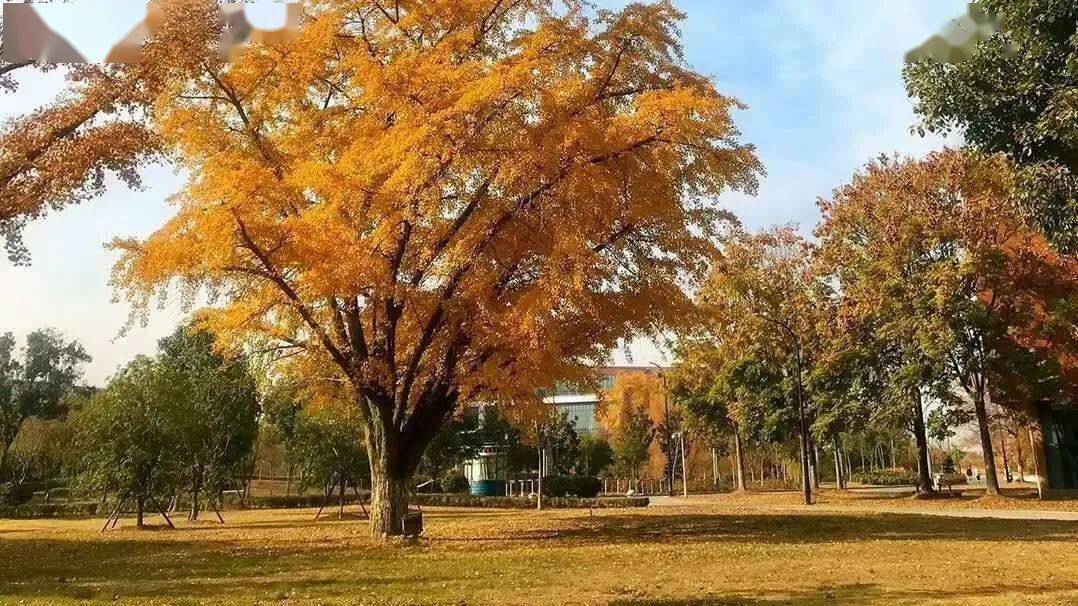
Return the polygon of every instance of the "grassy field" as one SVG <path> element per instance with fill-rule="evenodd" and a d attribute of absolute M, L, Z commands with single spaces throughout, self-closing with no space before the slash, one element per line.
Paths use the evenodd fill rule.
<path fill-rule="evenodd" d="M 462 510 L 427 510 L 427 537 L 413 545 L 379 545 L 368 540 L 366 523 L 357 519 L 313 521 L 311 510 L 227 512 L 227 525 L 201 524 L 170 531 L 137 531 L 127 526 L 105 535 L 98 532 L 100 521 L 2 521 L 0 529 L 0 603 L 69 604 L 91 601 L 149 604 L 608 604 L 625 606 L 900 605 L 955 605 L 1078 604 L 1078 523 L 948 518 L 864 511 L 778 511 L 766 507 L 767 497 L 719 499 L 704 506 L 594 511 L 513 512 Z"/>

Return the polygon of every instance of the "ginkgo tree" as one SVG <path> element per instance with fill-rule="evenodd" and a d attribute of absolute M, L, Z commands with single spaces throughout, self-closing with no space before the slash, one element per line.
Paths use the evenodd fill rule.
<path fill-rule="evenodd" d="M 751 146 L 743 144 L 730 114 L 740 105 L 685 65 L 676 29 L 682 16 L 669 2 L 631 5 L 618 12 L 595 10 L 578 2 L 476 0 L 326 1 L 310 3 L 295 41 L 256 46 L 230 66 L 207 59 L 196 76 L 175 79 L 153 106 L 154 127 L 191 176 L 176 198 L 177 215 L 146 241 L 120 240 L 116 282 L 136 305 L 147 306 L 169 286 L 210 289 L 217 304 L 201 315 L 202 324 L 237 346 L 253 338 L 299 356 L 315 378 L 331 382 L 358 408 L 372 471 L 372 532 L 382 537 L 400 533 L 412 475 L 427 445 L 459 404 L 480 400 L 532 411 L 538 388 L 558 379 L 579 382 L 592 378 L 589 364 L 603 359 L 619 339 L 677 324 L 692 304 L 684 290 L 701 278 L 730 219 L 715 198 L 729 189 L 754 192 L 761 167 Z"/>

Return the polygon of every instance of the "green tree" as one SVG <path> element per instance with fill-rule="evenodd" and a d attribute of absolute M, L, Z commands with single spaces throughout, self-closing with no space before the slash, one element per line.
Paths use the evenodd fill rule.
<path fill-rule="evenodd" d="M 647 410 L 640 406 L 631 403 L 627 403 L 619 409 L 619 417 L 613 436 L 614 465 L 618 473 L 629 475 L 634 479 L 639 478 L 644 467 L 649 459 L 649 449 L 655 438 L 656 430 Z"/>
<path fill-rule="evenodd" d="M 739 402 L 746 406 L 742 422 L 756 421 L 761 435 L 774 439 L 784 434 L 791 420 L 799 440 L 805 503 L 811 504 L 815 468 L 810 430 L 815 415 L 805 382 L 813 364 L 814 351 L 818 347 L 820 319 L 824 309 L 824 293 L 812 270 L 814 248 L 791 227 L 778 227 L 755 234 L 737 232 L 723 244 L 723 254 L 697 297 L 705 332 L 720 336 L 725 345 L 740 353 L 729 371 L 744 397 Z"/>
<path fill-rule="evenodd" d="M 294 474 L 299 462 L 297 429 L 300 416 L 308 402 L 309 398 L 299 381 L 287 378 L 283 378 L 272 382 L 265 388 L 261 403 L 263 421 L 271 432 L 260 432 L 260 439 L 262 433 L 270 434 L 278 440 L 283 450 L 287 474 L 286 494 L 290 494 Z"/>
<path fill-rule="evenodd" d="M 434 479 L 442 478 L 444 474 L 466 461 L 477 457 L 484 443 L 485 436 L 476 420 L 463 415 L 458 415 L 448 421 L 434 438 L 424 454 L 420 466 L 420 471 Z"/>
<path fill-rule="evenodd" d="M 1003 152 L 1022 168 L 1017 178 L 1024 210 L 1062 250 L 1078 251 L 1078 69 L 1078 3 L 1056 0 L 982 0 L 982 8 L 998 17 L 998 33 L 979 43 L 969 60 L 958 63 L 939 63 L 927 60 L 907 65 L 904 75 L 910 95 L 914 98 L 921 128 L 940 133 L 959 129 L 970 146 L 989 153 Z"/>
<path fill-rule="evenodd" d="M 329 496 L 335 487 L 343 501 L 348 484 L 357 488 L 360 481 L 368 481 L 370 477 L 369 462 L 365 448 L 362 427 L 357 418 L 359 412 L 355 406 L 336 402 L 319 402 L 303 409 L 298 417 L 296 427 L 297 452 L 303 487 L 319 487 Z"/>
<path fill-rule="evenodd" d="M 614 462 L 614 452 L 609 442 L 601 437 L 593 435 L 585 435 L 580 438 L 579 456 L 575 467 L 579 473 L 589 476 L 599 476 Z"/>
<path fill-rule="evenodd" d="M 255 383 L 243 360 L 228 360 L 214 350 L 214 338 L 212 334 L 182 326 L 159 343 L 159 362 L 176 382 L 174 387 L 180 398 L 179 405 L 183 411 L 182 426 L 176 429 L 179 441 L 174 447 L 184 466 L 188 492 L 191 500 L 190 520 L 197 520 L 203 504 L 201 498 L 203 494 L 219 497 L 241 470 L 241 466 L 251 454 L 257 436 L 259 404 Z"/>
<path fill-rule="evenodd" d="M 23 422 L 18 434 L 11 447 L 10 458 L 14 483 L 18 484 L 28 480 L 46 480 L 60 477 L 64 468 L 71 460 L 71 426 L 67 421 L 58 419 L 42 419 L 31 417 Z"/>
<path fill-rule="evenodd" d="M 181 476 L 183 469 L 176 451 L 182 439 L 179 429 L 187 412 L 181 404 L 183 394 L 178 390 L 183 381 L 164 365 L 150 358 L 140 357 L 118 373 L 104 390 L 93 398 L 87 407 L 78 413 L 74 419 L 78 457 L 77 469 L 79 481 L 87 488 L 102 492 L 117 493 L 118 506 L 134 504 L 138 528 L 144 527 L 144 514 L 148 508 L 161 509 L 166 501 L 182 483 Z"/>
<path fill-rule="evenodd" d="M 541 443 L 546 449 L 550 457 L 546 462 L 548 475 L 567 475 L 572 472 L 580 456 L 580 440 L 572 420 L 570 420 L 567 412 L 556 410 L 548 421 L 542 425 L 541 434 Z"/>
<path fill-rule="evenodd" d="M 44 329 L 28 333 L 20 358 L 15 353 L 15 340 L 11 332 L 0 336 L 0 474 L 6 473 L 8 452 L 24 420 L 30 417 L 45 419 L 63 418 L 66 414 L 65 404 L 69 395 L 74 391 L 82 376 L 83 366 L 92 359 L 77 341 L 66 341 L 56 330 Z"/>

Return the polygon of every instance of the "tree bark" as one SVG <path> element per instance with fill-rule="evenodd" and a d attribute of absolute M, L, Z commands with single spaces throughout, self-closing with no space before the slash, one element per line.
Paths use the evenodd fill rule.
<path fill-rule="evenodd" d="M 1022 445 L 1022 441 L 1018 432 L 1015 432 L 1015 444 L 1019 475 L 1019 481 L 1025 483 L 1025 460 Z"/>
<path fill-rule="evenodd" d="M 145 501 L 145 497 L 140 495 L 136 500 L 136 526 L 139 530 L 145 528 L 144 521 Z"/>
<path fill-rule="evenodd" d="M 930 473 L 929 458 L 930 454 L 927 436 L 927 431 L 923 405 L 919 389 L 914 389 L 912 395 L 913 431 L 916 445 L 918 469 L 918 492 L 925 494 L 934 492 L 934 487 Z"/>
<path fill-rule="evenodd" d="M 837 490 L 843 490 L 846 488 L 845 484 L 841 452 L 839 436 L 837 432 L 833 436 L 833 447 Z"/>
<path fill-rule="evenodd" d="M 372 536 L 385 539 L 390 537 L 403 535 L 402 518 L 407 511 L 408 501 L 408 480 L 388 474 L 372 474 L 370 519 Z"/>
<path fill-rule="evenodd" d="M 202 486 L 202 474 L 200 470 L 196 470 L 192 483 L 192 499 L 191 508 L 189 516 L 189 521 L 196 521 L 199 519 L 200 505 L 200 499 L 199 499 Z"/>
<path fill-rule="evenodd" d="M 713 447 L 712 446 L 711 451 L 713 478 L 713 487 L 717 489 L 720 487 L 719 460 L 717 448 Z"/>
<path fill-rule="evenodd" d="M 810 441 L 811 447 L 810 452 L 812 456 L 812 477 L 813 483 L 812 485 L 814 490 L 819 490 L 820 484 L 820 475 L 821 477 L 819 448 L 814 438 L 812 438 L 810 433 Z"/>
<path fill-rule="evenodd" d="M 985 467 L 986 485 L 986 495 L 993 496 L 999 496 L 1001 492 L 998 480 L 988 416 L 987 414 L 986 395 L 981 389 L 974 394 L 973 402 L 978 425 L 981 444 Z"/>
<path fill-rule="evenodd" d="M 735 462 L 736 490 L 741 493 L 746 490 L 745 473 L 745 464 L 743 446 L 739 428 L 735 424 L 734 431 L 734 446 Z"/>
<path fill-rule="evenodd" d="M 1001 451 L 1003 459 L 1004 475 L 1006 482 L 1010 483 L 1012 480 L 1006 443 L 1006 431 L 1001 431 Z"/>

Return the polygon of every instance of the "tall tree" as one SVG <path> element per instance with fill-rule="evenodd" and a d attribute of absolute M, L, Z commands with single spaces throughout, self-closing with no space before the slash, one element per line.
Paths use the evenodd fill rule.
<path fill-rule="evenodd" d="M 683 16 L 668 3 L 630 5 L 622 11 L 556 10 L 548 0 L 401 1 L 389 9 L 374 0 L 314 3 L 295 42 L 258 46 L 230 66 L 206 60 L 203 72 L 159 99 L 153 119 L 192 177 L 173 220 L 145 241 L 121 241 L 117 279 L 135 304 L 143 307 L 172 282 L 211 287 L 222 295 L 205 324 L 238 342 L 255 335 L 302 352 L 324 376 L 344 381 L 360 414 L 373 474 L 372 532 L 396 535 L 407 501 L 407 485 L 425 449 L 454 408 L 464 401 L 534 402 L 538 389 L 554 380 L 588 380 L 590 362 L 603 359 L 620 338 L 677 324 L 691 304 L 681 289 L 700 277 L 728 215 L 714 199 L 731 188 L 753 192 L 761 168 L 752 148 L 741 143 L 730 113 L 740 106 L 684 65 L 675 27 Z"/>
<path fill-rule="evenodd" d="M 369 478 L 370 466 L 364 446 L 362 424 L 358 422 L 358 411 L 349 402 L 326 401 L 313 404 L 301 411 L 296 424 L 297 456 L 302 472 L 302 482 L 305 487 L 316 486 L 324 490 L 327 496 L 336 490 L 343 505 L 348 485 L 358 490 L 359 482 Z"/>
<path fill-rule="evenodd" d="M 745 451 L 740 417 L 743 403 L 739 400 L 748 395 L 740 392 L 732 370 L 742 359 L 744 352 L 735 350 L 727 346 L 722 336 L 707 330 L 706 323 L 680 336 L 676 351 L 677 362 L 671 370 L 672 395 L 685 410 L 688 418 L 687 424 L 695 427 L 697 432 L 708 435 L 714 440 L 727 434 L 734 440 L 734 476 L 735 490 L 742 491 L 747 489 L 745 478 Z"/>
<path fill-rule="evenodd" d="M 814 463 L 810 461 L 812 412 L 805 384 L 812 363 L 810 355 L 817 338 L 821 294 L 812 270 L 813 247 L 792 228 L 784 227 L 753 234 L 739 233 L 724 244 L 722 256 L 698 296 L 705 329 L 721 336 L 731 346 L 751 354 L 740 367 L 745 380 L 762 381 L 776 391 L 773 397 L 767 396 L 768 391 L 759 391 L 755 399 L 759 402 L 791 402 L 794 406 L 796 430 L 800 443 L 805 504 L 812 504 L 812 481 Z"/>
<path fill-rule="evenodd" d="M 951 386 L 957 386 L 978 420 L 990 494 L 999 494 L 988 416 L 990 387 L 1010 375 L 1020 382 L 1037 380 L 1030 376 L 1014 376 L 1019 363 L 1033 350 L 1066 347 L 1073 341 L 1073 322 L 1064 329 L 1074 304 L 1078 275 L 1073 261 L 1052 250 L 1038 233 L 1025 225 L 1013 196 L 1013 173 L 1003 158 L 979 158 L 963 152 L 949 151 L 931 155 L 922 161 L 883 159 L 871 164 L 848 185 L 836 191 L 834 200 L 822 204 L 826 220 L 820 230 L 826 255 L 837 269 L 843 295 L 858 313 L 879 323 L 873 331 L 895 349 L 893 393 L 909 392 L 915 413 L 921 409 L 920 397 L 932 393 L 945 400 L 955 395 Z M 1025 338 L 1025 347 L 1016 346 L 1024 334 L 1039 336 Z M 923 424 L 915 433 L 923 435 Z"/>
<path fill-rule="evenodd" d="M 284 377 L 271 382 L 264 388 L 260 406 L 264 421 L 278 439 L 283 449 L 287 474 L 286 493 L 290 494 L 294 474 L 299 463 L 298 452 L 299 446 L 297 432 L 299 418 L 307 403 L 309 397 L 298 380 Z"/>
<path fill-rule="evenodd" d="M 162 511 L 168 499 L 181 484 L 182 466 L 176 452 L 184 417 L 187 413 L 181 405 L 180 380 L 166 367 L 153 359 L 142 357 L 132 362 L 112 379 L 107 388 L 95 396 L 89 405 L 77 414 L 74 420 L 78 453 L 77 466 L 78 478 L 86 487 L 100 491 L 115 491 L 118 499 L 117 509 L 125 504 L 135 508 L 137 527 L 143 528 L 145 511 Z"/>
<path fill-rule="evenodd" d="M 979 4 L 998 19 L 998 33 L 979 43 L 970 58 L 958 63 L 939 63 L 927 60 L 908 65 L 904 73 L 908 89 L 915 101 L 922 128 L 944 132 L 959 128 L 968 143 L 980 151 L 1005 154 L 1020 167 L 1018 181 L 1021 205 L 1026 214 L 1063 250 L 1078 251 L 1078 72 L 1073 67 L 1078 58 L 1078 4 L 1056 0 L 984 0 Z"/>
<path fill-rule="evenodd" d="M 619 408 L 617 421 L 612 430 L 612 444 L 615 466 L 619 473 L 626 474 L 635 479 L 640 477 L 650 457 L 650 448 L 655 438 L 656 430 L 646 408 L 634 403 L 629 403 Z"/>
<path fill-rule="evenodd" d="M 214 336 L 208 332 L 182 326 L 159 343 L 159 362 L 174 379 L 179 399 L 178 405 L 183 411 L 183 425 L 177 431 L 179 442 L 173 448 L 183 464 L 191 500 L 190 520 L 198 519 L 202 503 L 201 496 L 218 497 L 240 472 L 239 467 L 251 453 L 257 435 L 259 402 L 255 384 L 243 359 L 227 360 L 214 350 Z"/>

